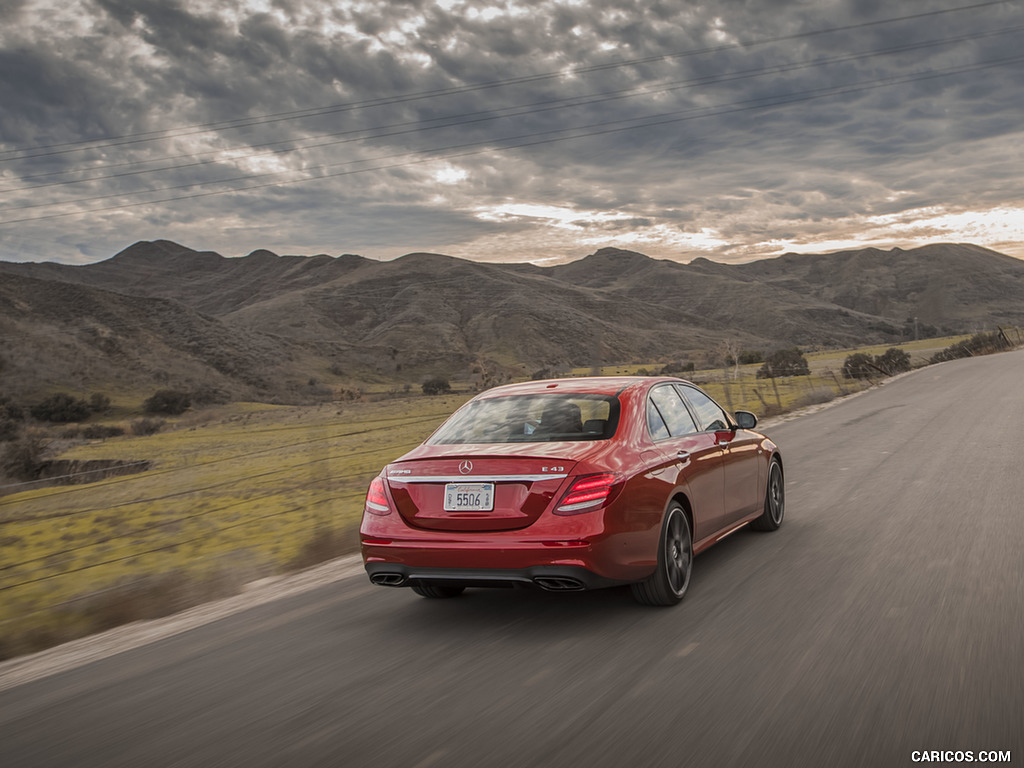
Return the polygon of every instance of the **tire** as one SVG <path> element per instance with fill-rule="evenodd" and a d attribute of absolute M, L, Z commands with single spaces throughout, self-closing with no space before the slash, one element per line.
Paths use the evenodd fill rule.
<path fill-rule="evenodd" d="M 433 584 L 421 584 L 413 584 L 411 588 L 416 594 L 426 598 L 443 599 L 456 597 L 462 594 L 465 588 L 461 586 L 444 586 Z"/>
<path fill-rule="evenodd" d="M 755 530 L 769 532 L 777 530 L 782 524 L 785 511 L 785 490 L 784 479 L 781 464 L 777 459 L 772 459 L 769 469 L 768 479 L 765 496 L 764 507 L 762 515 L 751 522 L 750 527 Z"/>
<path fill-rule="evenodd" d="M 666 514 L 659 542 L 657 565 L 653 574 L 644 581 L 632 584 L 631 588 L 634 599 L 641 604 L 655 606 L 671 606 L 681 602 L 688 588 L 692 569 L 693 555 L 692 537 L 689 523 L 683 508 L 678 502 L 673 502 Z"/>

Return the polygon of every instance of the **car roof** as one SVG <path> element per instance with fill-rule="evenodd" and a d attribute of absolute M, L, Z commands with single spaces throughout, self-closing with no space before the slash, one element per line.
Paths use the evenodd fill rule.
<path fill-rule="evenodd" d="M 634 386 L 647 385 L 662 381 L 670 381 L 679 382 L 683 380 L 672 377 L 605 376 L 552 379 L 517 383 L 495 387 L 480 394 L 477 398 L 484 398 L 547 393 L 617 395 L 624 390 Z"/>

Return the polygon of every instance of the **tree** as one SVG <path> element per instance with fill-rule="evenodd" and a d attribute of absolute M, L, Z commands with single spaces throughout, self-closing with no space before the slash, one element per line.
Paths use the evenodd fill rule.
<path fill-rule="evenodd" d="M 155 414 L 179 415 L 191 406 L 191 398 L 188 393 L 175 390 L 166 389 L 158 391 L 143 403 L 143 408 L 146 413 Z"/>
<path fill-rule="evenodd" d="M 774 350 L 766 357 L 764 363 L 757 373 L 757 378 L 772 378 L 788 376 L 809 375 L 810 371 L 806 359 L 797 347 Z"/>
<path fill-rule="evenodd" d="M 425 395 L 432 395 L 445 394 L 450 392 L 451 388 L 448 380 L 438 377 L 426 381 L 422 385 L 422 390 Z"/>

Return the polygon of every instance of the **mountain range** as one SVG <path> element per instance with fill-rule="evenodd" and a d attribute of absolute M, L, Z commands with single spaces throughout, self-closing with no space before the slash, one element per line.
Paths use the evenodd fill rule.
<path fill-rule="evenodd" d="M 699 258 L 687 264 L 651 258 L 632 251 L 606 248 L 577 261 L 557 266 L 485 263 L 417 252 L 384 263 L 354 255 L 280 256 L 262 249 L 236 259 L 160 240 L 135 243 L 106 261 L 85 265 L 0 262 L 0 394 L 16 395 L 58 389 L 88 391 L 173 386 L 220 397 L 299 401 L 370 383 L 417 384 L 427 376 L 474 380 L 599 363 L 654 363 L 689 358 L 702 362 L 726 344 L 765 351 L 784 345 L 819 348 L 896 342 L 921 335 L 984 330 L 1000 324 L 1024 325 L 1024 261 L 971 244 L 934 244 L 910 250 L 870 248 L 815 255 L 794 254 L 732 266 Z"/>

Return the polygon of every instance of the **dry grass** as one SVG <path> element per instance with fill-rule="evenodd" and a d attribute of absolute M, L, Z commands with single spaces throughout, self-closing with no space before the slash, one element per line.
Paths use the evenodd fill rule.
<path fill-rule="evenodd" d="M 150 471 L 83 485 L 37 488 L 0 497 L 0 540 L 4 541 L 0 563 L 0 638 L 6 639 L 7 653 L 93 631 L 117 617 L 120 622 L 181 609 L 182 604 L 220 594 L 241 576 L 253 578 L 311 565 L 357 548 L 356 532 L 366 486 L 384 464 L 421 442 L 466 396 L 453 396 L 312 407 L 291 407 L 236 404 L 170 421 L 161 433 L 142 437 L 127 435 L 72 448 L 61 457 L 70 460 L 146 459 L 153 462 Z"/>

